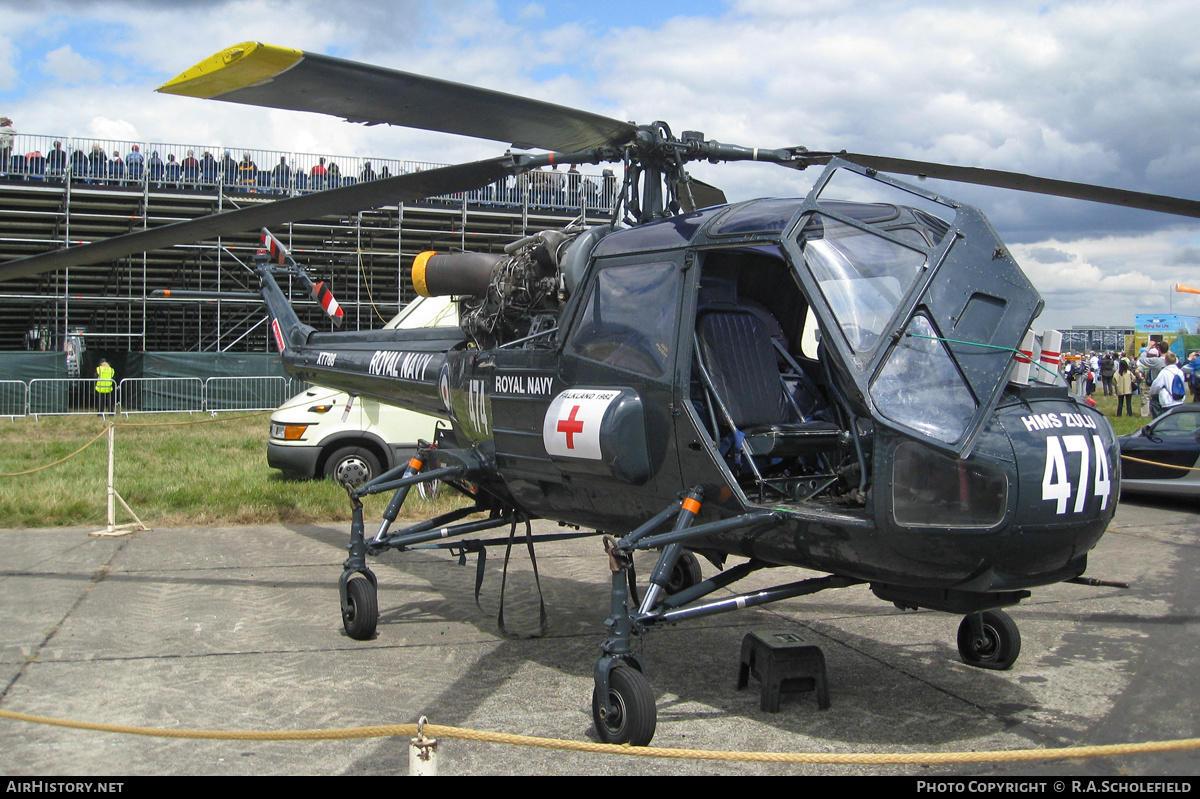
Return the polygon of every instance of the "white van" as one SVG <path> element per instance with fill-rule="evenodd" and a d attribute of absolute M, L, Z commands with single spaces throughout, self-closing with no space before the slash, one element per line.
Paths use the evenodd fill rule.
<path fill-rule="evenodd" d="M 283 403 L 271 416 L 267 453 L 269 466 L 282 470 L 287 477 L 306 479 L 324 477 L 340 478 L 345 469 L 364 470 L 370 479 L 408 460 L 415 451 L 418 440 L 432 440 L 437 418 L 356 396 L 347 412 L 350 396 L 334 389 L 315 386 Z M 457 325 L 457 305 L 448 297 L 417 297 L 387 324 L 385 328 L 413 328 Z"/>

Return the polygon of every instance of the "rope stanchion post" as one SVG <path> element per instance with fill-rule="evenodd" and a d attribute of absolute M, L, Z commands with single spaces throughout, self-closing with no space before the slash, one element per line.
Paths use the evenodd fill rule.
<path fill-rule="evenodd" d="M 107 429 L 108 448 L 107 463 L 107 484 L 106 488 L 107 510 L 107 525 L 105 529 L 88 533 L 93 537 L 113 537 L 126 535 L 136 530 L 150 530 L 141 521 L 115 489 L 114 480 L 114 463 L 115 425 L 110 424 Z M 136 521 L 120 525 L 115 524 L 115 504 L 117 500 L 125 510 Z"/>
<path fill-rule="evenodd" d="M 427 718 L 422 716 L 418 723 L 417 736 L 410 739 L 409 754 L 409 776 L 438 776 L 437 739 L 424 736 L 424 728 L 427 723 Z"/>

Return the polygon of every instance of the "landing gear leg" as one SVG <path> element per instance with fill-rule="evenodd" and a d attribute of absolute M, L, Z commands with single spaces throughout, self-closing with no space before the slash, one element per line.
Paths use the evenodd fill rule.
<path fill-rule="evenodd" d="M 652 740 L 656 727 L 657 716 L 653 692 L 643 675 L 641 661 L 632 651 L 633 622 L 629 602 L 628 575 L 633 563 L 630 553 L 618 549 L 614 540 L 605 537 L 605 548 L 609 556 L 612 581 L 611 615 L 606 624 L 612 633 L 602 646 L 603 656 L 597 661 L 594 671 L 595 684 L 592 700 L 593 717 L 598 737 L 604 742 L 646 746 Z"/>
<path fill-rule="evenodd" d="M 357 640 L 369 640 L 376 632 L 378 617 L 377 578 L 366 565 L 367 543 L 365 539 L 362 502 L 355 494 L 352 487 L 347 486 L 352 505 L 352 522 L 348 557 L 344 564 L 344 570 L 339 582 L 339 590 L 343 625 L 347 635 Z"/>
<path fill-rule="evenodd" d="M 383 515 L 383 520 L 373 542 L 368 542 L 365 536 L 362 502 L 358 486 L 343 482 L 352 506 L 352 521 L 350 541 L 347 547 L 349 552 L 339 584 L 340 601 L 343 625 L 347 635 L 357 640 L 368 640 L 376 634 L 378 618 L 377 578 L 365 563 L 372 543 L 380 542 L 396 518 L 408 494 L 410 486 L 404 485 L 397 489 Z M 425 458 L 421 456 L 411 459 L 402 474 L 407 479 L 421 470 Z M 372 483 L 387 479 L 387 474 L 376 478 Z"/>
<path fill-rule="evenodd" d="M 960 625 L 957 636 L 957 644 L 962 660 L 970 666 L 996 670 L 1008 670 L 1019 656 L 1021 645 L 1021 637 L 1016 624 L 1008 614 L 1001 610 L 989 610 L 965 617 Z"/>

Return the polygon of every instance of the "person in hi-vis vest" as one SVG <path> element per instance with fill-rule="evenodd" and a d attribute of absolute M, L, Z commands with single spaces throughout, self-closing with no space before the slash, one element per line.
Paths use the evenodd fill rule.
<path fill-rule="evenodd" d="M 103 358 L 95 370 L 96 379 L 95 387 L 98 403 L 98 409 L 100 413 L 112 413 L 114 409 L 115 369 Z"/>

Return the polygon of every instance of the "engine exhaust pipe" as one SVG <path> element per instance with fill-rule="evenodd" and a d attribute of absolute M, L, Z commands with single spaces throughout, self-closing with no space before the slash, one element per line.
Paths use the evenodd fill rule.
<path fill-rule="evenodd" d="M 491 282 L 494 267 L 507 256 L 494 254 L 466 252 L 438 254 L 432 251 L 421 252 L 415 259 L 412 268 L 412 280 L 416 292 L 424 297 L 455 295 L 485 296 Z"/>

